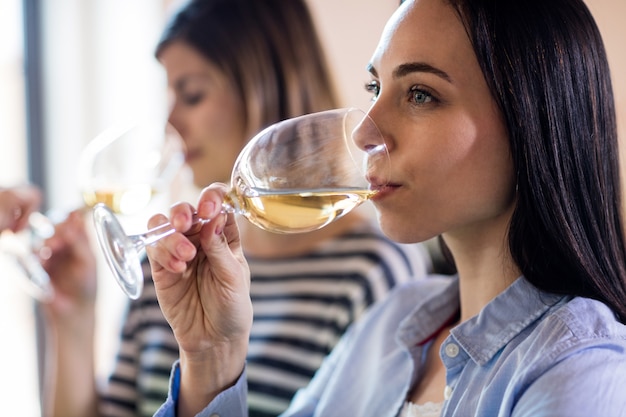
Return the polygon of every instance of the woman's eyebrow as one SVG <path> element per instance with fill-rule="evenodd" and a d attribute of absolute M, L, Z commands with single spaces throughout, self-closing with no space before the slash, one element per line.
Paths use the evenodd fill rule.
<path fill-rule="evenodd" d="M 175 80 L 174 84 L 174 88 L 178 90 L 184 90 L 189 84 L 194 83 L 203 82 L 201 83 L 206 83 L 211 81 L 210 77 L 209 77 L 202 73 L 188 73 L 183 75 L 179 78 Z"/>
<path fill-rule="evenodd" d="M 408 74 L 416 72 L 424 72 L 433 74 L 443 79 L 448 82 L 452 83 L 452 78 L 445 72 L 429 64 L 421 62 L 412 62 L 399 65 L 393 72 L 393 78 L 397 79 L 407 75 Z M 378 75 L 377 71 L 371 62 L 367 67 L 368 72 L 377 77 Z"/>

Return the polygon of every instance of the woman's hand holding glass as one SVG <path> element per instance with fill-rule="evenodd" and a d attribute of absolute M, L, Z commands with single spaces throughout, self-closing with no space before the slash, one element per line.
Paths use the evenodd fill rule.
<path fill-rule="evenodd" d="M 180 348 L 182 388 L 179 403 L 179 413 L 194 415 L 219 392 L 236 382 L 244 367 L 252 318 L 252 306 L 249 294 L 250 274 L 242 249 L 234 214 L 243 215 L 254 224 L 266 230 L 283 233 L 294 233 L 319 229 L 342 216 L 375 194 L 384 182 L 389 171 L 389 159 L 384 141 L 373 121 L 362 112 L 342 109 L 312 114 L 276 123 L 250 140 L 236 161 L 230 185 L 214 184 L 202 191 L 197 207 L 181 202 L 171 209 L 169 218 L 158 214 L 151 219 L 149 231 L 145 235 L 126 236 L 110 211 L 101 206 L 95 206 L 94 218 L 99 241 L 121 286 L 131 297 L 140 294 L 142 280 L 137 267 L 137 252 L 145 248 L 150 259 L 152 274 L 160 306 L 174 333 Z M 375 171 L 375 188 L 370 189 L 369 178 Z"/>
<path fill-rule="evenodd" d="M 252 307 L 249 294 L 250 274 L 243 253 L 234 214 L 222 214 L 222 204 L 229 189 L 224 184 L 215 184 L 202 191 L 197 208 L 185 203 L 180 203 L 172 207 L 169 219 L 160 214 L 150 218 L 149 227 L 155 227 L 169 221 L 177 231 L 146 248 L 153 272 L 153 278 L 161 309 L 172 328 L 180 347 L 182 376 L 187 382 L 183 386 L 197 391 L 187 394 L 181 393 L 181 406 L 196 407 L 186 401 L 197 401 L 199 406 L 205 404 L 214 395 L 235 382 L 243 370 L 252 320 Z M 194 222 L 195 215 L 212 221 Z"/>
<path fill-rule="evenodd" d="M 79 209 L 72 212 L 62 221 L 55 224 L 54 234 L 44 241 L 45 254 L 41 258 L 41 263 L 49 276 L 54 295 L 47 300 L 46 308 L 57 314 L 70 318 L 79 318 L 87 311 L 93 310 L 96 296 L 97 278 L 96 260 L 90 242 L 85 223 L 85 215 L 88 214 L 85 210 Z"/>

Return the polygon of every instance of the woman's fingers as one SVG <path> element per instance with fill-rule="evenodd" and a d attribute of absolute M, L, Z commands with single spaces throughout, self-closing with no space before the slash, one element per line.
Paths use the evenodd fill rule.
<path fill-rule="evenodd" d="M 27 226 L 30 214 L 38 208 L 41 202 L 41 193 L 36 187 L 27 185 L 8 188 L 0 188 L 0 231 L 7 228 L 15 232 L 21 230 Z"/>
<path fill-rule="evenodd" d="M 149 256 L 158 266 L 172 273 L 181 273 L 185 271 L 188 263 L 195 258 L 201 245 L 205 253 L 219 256 L 219 251 L 227 249 L 230 241 L 221 236 L 228 223 L 234 224 L 234 216 L 227 216 L 222 213 L 222 203 L 228 187 L 223 184 L 213 184 L 203 190 L 200 196 L 197 210 L 191 205 L 187 203 L 178 203 L 172 206 L 169 214 L 169 218 L 161 214 L 153 216 L 149 221 L 148 227 L 152 228 L 160 226 L 168 222 L 174 227 L 176 231 L 147 248 Z"/>
<path fill-rule="evenodd" d="M 152 260 L 161 268 L 163 268 L 173 273 L 182 273 L 186 268 L 186 264 L 196 255 L 196 248 L 183 233 L 190 227 L 191 222 L 186 220 L 189 207 L 178 207 L 171 210 L 174 212 L 179 212 L 183 214 L 173 214 L 170 221 L 164 214 L 158 214 L 149 219 L 148 225 L 151 229 L 162 225 L 169 222 L 178 231 L 158 241 L 154 244 L 147 247 L 146 249 Z"/>

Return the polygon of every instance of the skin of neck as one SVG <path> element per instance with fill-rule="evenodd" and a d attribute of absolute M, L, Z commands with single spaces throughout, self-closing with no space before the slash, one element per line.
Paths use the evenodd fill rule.
<path fill-rule="evenodd" d="M 507 288 L 521 275 L 521 271 L 514 261 L 510 252 L 508 244 L 508 230 L 513 208 L 513 207 L 494 219 L 490 219 L 487 224 L 474 225 L 463 230 L 452 231 L 444 234 L 443 238 L 454 257 L 459 277 L 460 287 L 461 321 L 464 321 L 478 314 L 490 301 Z"/>

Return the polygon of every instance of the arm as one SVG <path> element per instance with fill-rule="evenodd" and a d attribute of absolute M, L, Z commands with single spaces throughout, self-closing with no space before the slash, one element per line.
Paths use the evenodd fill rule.
<path fill-rule="evenodd" d="M 192 218 L 193 208 L 187 204 L 179 204 L 173 207 L 169 219 L 179 232 L 164 238 L 148 249 L 155 287 L 161 308 L 173 331 L 180 348 L 180 381 L 176 407 L 180 417 L 195 415 L 223 391 L 235 385 L 243 372 L 252 318 L 252 310 L 249 292 L 249 271 L 242 252 L 238 231 L 233 215 L 219 214 L 226 187 L 221 185 L 214 185 L 204 190 L 200 198 L 197 213 L 199 217 L 212 220 L 201 225 L 193 225 Z M 151 228 L 168 220 L 163 216 L 154 216 L 149 223 Z"/>
<path fill-rule="evenodd" d="M 97 416 L 97 410 L 94 367 L 94 343 L 96 280 L 96 266 L 95 259 L 90 247 L 82 213 L 77 211 L 70 214 L 65 221 L 57 225 L 54 236 L 46 241 L 46 247 L 50 249 L 50 257 L 42 260 L 42 264 L 50 276 L 54 291 L 53 299 L 41 306 L 45 316 L 46 336 L 46 348 L 43 401 L 46 416 Z"/>
<path fill-rule="evenodd" d="M 593 416 L 620 417 L 626 415 L 626 367 L 625 344 L 621 343 L 610 346 L 595 348 L 577 353 L 556 364 L 532 383 L 524 392 L 513 408 L 511 416 L 516 417 L 554 417 L 561 416 L 580 417 Z"/>
<path fill-rule="evenodd" d="M 245 369 L 233 386 L 223 391 L 215 397 L 209 405 L 196 415 L 199 417 L 206 417 L 218 415 L 225 416 L 246 416 L 248 412 L 248 406 L 246 401 L 247 389 Z M 176 411 L 178 402 L 178 396 L 180 385 L 180 370 L 179 363 L 175 363 L 170 382 L 170 392 L 167 400 L 156 413 L 154 417 L 175 417 L 178 415 Z"/>

